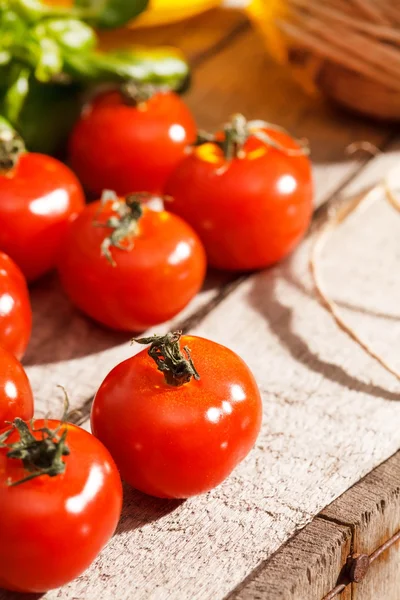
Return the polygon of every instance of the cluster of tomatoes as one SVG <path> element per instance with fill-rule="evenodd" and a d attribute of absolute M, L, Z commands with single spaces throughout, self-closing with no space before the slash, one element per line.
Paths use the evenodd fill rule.
<path fill-rule="evenodd" d="M 247 271 L 269 266 L 287 255 L 304 235 L 312 212 L 311 170 L 305 149 L 283 130 L 262 121 L 248 121 L 238 114 L 215 135 L 197 134 L 195 122 L 182 100 L 172 92 L 126 89 L 101 95 L 87 106 L 73 132 L 69 143 L 69 167 L 52 157 L 26 152 L 18 139 L 6 129 L 0 133 L 0 587 L 24 592 L 43 592 L 72 580 L 88 567 L 116 529 L 122 506 L 121 478 L 137 489 L 160 498 L 185 498 L 208 491 L 223 481 L 249 451 L 257 438 L 261 421 L 261 400 L 255 380 L 245 363 L 232 351 L 207 339 L 173 333 L 135 340 L 149 347 L 111 370 L 95 396 L 91 416 L 92 434 L 62 420 L 33 420 L 34 405 L 29 383 L 20 361 L 29 340 L 32 318 L 27 285 L 57 267 L 64 291 L 79 309 L 106 327 L 137 333 L 173 317 L 191 300 L 203 284 L 207 265 L 231 271 Z M 88 193 L 102 198 L 86 205 L 82 185 Z"/>

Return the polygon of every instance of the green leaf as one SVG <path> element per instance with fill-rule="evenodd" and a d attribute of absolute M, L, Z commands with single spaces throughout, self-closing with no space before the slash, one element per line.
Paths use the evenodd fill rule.
<path fill-rule="evenodd" d="M 53 76 L 60 73 L 63 68 L 63 62 L 60 48 L 56 42 L 50 38 L 43 38 L 39 40 L 39 46 L 40 50 L 38 56 L 38 61 L 35 68 L 35 76 L 39 81 L 44 82 L 50 81 Z"/>
<path fill-rule="evenodd" d="M 87 14 L 87 20 L 98 28 L 114 28 L 122 26 L 145 10 L 148 4 L 149 0 L 75 0 L 75 6 L 83 10 L 81 13 L 83 19 Z"/>
<path fill-rule="evenodd" d="M 97 44 L 97 38 L 92 28 L 78 19 L 68 18 L 63 19 L 59 18 L 55 19 L 45 19 L 38 24 L 33 30 L 35 35 L 39 38 L 50 38 L 60 45 L 64 50 L 79 51 L 85 51 L 94 49 Z"/>
<path fill-rule="evenodd" d="M 10 72 L 10 84 L 3 100 L 3 109 L 2 111 L 8 120 L 14 125 L 18 122 L 18 119 L 29 90 L 29 83 L 30 69 L 19 65 L 14 65 Z"/>
<path fill-rule="evenodd" d="M 64 70 L 75 79 L 83 81 L 96 83 L 104 81 L 108 82 L 133 80 L 139 84 L 150 84 L 164 86 L 174 89 L 180 89 L 185 82 L 189 75 L 189 67 L 182 54 L 177 50 L 170 48 L 160 48 L 156 50 L 137 48 L 131 51 L 102 53 L 70 54 L 64 56 L 65 63 Z"/>

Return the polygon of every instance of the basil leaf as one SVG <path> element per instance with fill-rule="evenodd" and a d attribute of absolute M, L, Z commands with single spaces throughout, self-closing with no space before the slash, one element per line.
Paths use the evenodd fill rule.
<path fill-rule="evenodd" d="M 29 91 L 29 85 L 30 69 L 16 64 L 11 68 L 9 75 L 9 85 L 3 100 L 2 112 L 11 123 L 15 125 L 18 121 L 19 116 Z"/>
<path fill-rule="evenodd" d="M 58 18 L 56 19 L 45 19 L 34 28 L 34 34 L 39 38 L 47 37 L 52 39 L 64 49 L 74 51 L 83 51 L 92 50 L 97 45 L 97 38 L 92 28 L 78 19 L 68 18 L 63 19 Z"/>
<path fill-rule="evenodd" d="M 114 28 L 122 26 L 145 10 L 148 4 L 149 0 L 75 0 L 75 6 L 83 10 L 81 13 L 83 19 L 87 15 L 86 19 L 95 26 L 101 28 Z"/>
<path fill-rule="evenodd" d="M 180 89 L 188 77 L 189 73 L 189 67 L 182 54 L 178 51 L 171 48 L 160 48 L 156 50 L 138 48 L 131 51 L 112 52 L 106 53 L 97 52 L 84 54 L 64 54 L 64 71 L 76 79 L 95 83 L 103 81 L 109 82 L 133 80 L 139 84 L 149 84 L 164 86 L 174 89 Z"/>

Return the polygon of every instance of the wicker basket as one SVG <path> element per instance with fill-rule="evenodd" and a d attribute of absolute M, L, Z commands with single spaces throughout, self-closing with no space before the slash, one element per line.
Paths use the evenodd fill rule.
<path fill-rule="evenodd" d="M 374 118 L 386 120 L 400 120 L 400 0 L 253 0 L 248 9 L 250 14 L 262 29 L 270 49 L 276 58 L 290 67 L 294 75 L 308 91 L 321 92 L 346 107 Z"/>

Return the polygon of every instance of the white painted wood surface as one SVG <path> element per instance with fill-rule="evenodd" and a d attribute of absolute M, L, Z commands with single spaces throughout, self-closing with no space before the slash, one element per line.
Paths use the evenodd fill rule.
<path fill-rule="evenodd" d="M 310 239 L 284 265 L 223 288 L 218 277 L 173 323 L 154 329 L 161 332 L 187 321 L 195 323 L 199 308 L 210 313 L 190 331 L 225 344 L 238 352 L 252 367 L 262 391 L 264 403 L 264 428 L 254 451 L 222 486 L 209 494 L 182 503 L 154 500 L 126 487 L 123 518 L 115 536 L 91 568 L 74 583 L 45 595 L 46 599 L 85 600 L 221 600 L 257 566 L 336 497 L 400 447 L 400 386 L 341 332 L 315 298 L 308 270 Z M 358 161 L 343 158 L 346 144 L 360 138 L 380 143 L 386 140 L 389 131 L 344 117 L 334 116 L 330 108 L 311 103 L 266 59 L 260 40 L 245 33 L 211 62 L 198 68 L 196 84 L 188 98 L 202 126 L 213 126 L 238 108 L 250 116 L 274 119 L 301 135 L 310 132 L 316 158 L 317 202 L 321 204 L 352 177 L 360 167 Z M 332 239 L 324 259 L 327 284 L 360 334 L 368 336 L 378 350 L 400 366 L 400 343 L 398 266 L 399 261 L 400 217 L 379 198 L 368 210 L 353 217 Z M 56 384 L 65 384 L 70 394 L 72 407 L 87 413 L 88 402 L 107 372 L 117 363 L 140 349 L 129 346 L 128 337 L 104 331 L 76 313 L 50 279 L 33 290 L 36 321 L 35 334 L 25 362 L 37 398 L 38 414 L 57 414 L 62 408 Z M 356 193 L 373 183 L 391 166 L 400 160 L 397 147 L 372 161 L 345 189 L 346 194 Z M 255 93 L 245 93 L 236 78 L 238 70 L 245 73 Z M 9 600 L 18 596 L 0 591 L 0 600 Z M 292 109 L 295 96 L 300 109 Z"/>
<path fill-rule="evenodd" d="M 400 385 L 338 329 L 329 315 L 315 299 L 308 270 L 308 261 L 311 240 L 307 240 L 289 261 L 276 268 L 247 278 L 191 332 L 225 344 L 238 352 L 253 370 L 263 395 L 264 405 L 263 429 L 254 451 L 224 484 L 210 494 L 181 503 L 155 500 L 127 488 L 123 518 L 116 535 L 91 568 L 78 580 L 63 589 L 46 594 L 47 600 L 66 599 L 93 600 L 103 598 L 146 600 L 212 600 L 222 599 L 260 562 L 272 554 L 296 531 L 308 522 L 330 502 L 400 447 Z M 400 359 L 395 349 L 400 343 L 398 264 L 399 260 L 400 218 L 378 195 L 368 209 L 356 214 L 334 235 L 324 258 L 327 284 L 360 334 L 368 336 L 378 349 L 400 367 Z M 105 349 L 98 355 L 92 354 L 79 372 L 73 358 L 62 366 L 73 397 L 84 381 L 84 396 L 94 388 L 101 372 L 135 350 L 122 343 L 116 350 Z M 352 186 L 353 190 L 364 187 L 376 165 L 373 161 Z M 379 174 L 398 157 L 395 153 L 380 158 Z M 30 366 L 28 372 L 39 385 L 39 366 Z M 11 597 L 0 593 L 1 600 Z M 84 325 L 78 323 L 78 333 Z"/>

